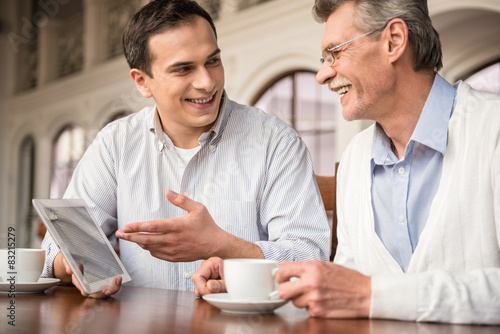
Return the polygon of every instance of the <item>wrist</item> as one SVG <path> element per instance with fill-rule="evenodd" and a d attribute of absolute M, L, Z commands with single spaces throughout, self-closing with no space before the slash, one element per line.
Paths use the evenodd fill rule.
<path fill-rule="evenodd" d="M 264 255 L 262 251 L 259 246 L 254 243 L 237 237 L 229 233 L 224 231 L 225 235 L 221 239 L 217 239 L 216 245 L 218 246 L 212 256 L 218 257 L 223 259 L 230 258 L 264 258 Z"/>
<path fill-rule="evenodd" d="M 371 277 L 367 275 L 364 279 L 363 297 L 362 301 L 361 316 L 369 318 L 370 317 L 371 297 Z"/>

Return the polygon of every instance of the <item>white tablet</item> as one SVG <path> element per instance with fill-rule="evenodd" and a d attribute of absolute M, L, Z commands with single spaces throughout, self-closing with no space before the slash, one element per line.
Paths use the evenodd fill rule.
<path fill-rule="evenodd" d="M 82 288 L 86 293 L 90 294 L 100 291 L 106 286 L 111 285 L 113 278 L 117 276 L 122 276 L 122 284 L 132 280 L 100 226 L 96 222 L 84 201 L 80 199 L 33 199 L 33 203 L 44 224 L 68 263 Z"/>

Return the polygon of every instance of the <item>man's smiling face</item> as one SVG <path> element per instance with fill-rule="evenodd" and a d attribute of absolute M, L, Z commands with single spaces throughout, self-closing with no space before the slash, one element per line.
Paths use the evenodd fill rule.
<path fill-rule="evenodd" d="M 172 131 L 176 133 L 202 133 L 210 129 L 217 118 L 224 86 L 224 71 L 215 34 L 210 25 L 206 20 L 200 17 L 196 17 L 191 21 L 151 37 L 149 43 L 150 52 L 153 59 L 151 67 L 152 78 L 144 74 L 146 90 L 145 96 L 154 98 L 165 131 L 170 135 Z"/>
<path fill-rule="evenodd" d="M 372 38 L 364 32 L 357 29 L 354 25 L 355 10 L 352 2 L 343 5 L 331 15 L 326 22 L 324 35 L 321 46 L 323 50 L 348 42 L 334 51 L 335 61 L 331 67 L 325 62 L 320 69 L 316 78 L 319 84 L 328 84 L 329 89 L 340 95 L 343 108 L 342 114 L 346 120 L 367 119 L 376 119 L 377 106 L 387 87 L 387 67 L 383 67 L 382 42 Z"/>

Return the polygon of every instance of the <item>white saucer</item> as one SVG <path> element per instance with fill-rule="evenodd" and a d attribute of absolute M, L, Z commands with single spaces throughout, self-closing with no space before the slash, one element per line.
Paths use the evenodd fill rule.
<path fill-rule="evenodd" d="M 54 278 L 41 278 L 36 282 L 17 282 L 15 285 L 15 291 L 14 288 L 11 292 L 11 286 L 9 282 L 0 282 L 0 293 L 10 293 L 8 292 L 17 293 L 40 293 L 55 285 L 60 282 L 60 279 Z"/>
<path fill-rule="evenodd" d="M 216 294 L 209 294 L 202 297 L 205 300 L 212 305 L 218 308 L 222 311 L 227 313 L 248 314 L 261 314 L 272 313 L 276 309 L 286 304 L 288 300 L 277 299 L 277 300 L 249 301 L 243 301 L 233 300 L 229 297 L 228 293 L 218 293 Z"/>

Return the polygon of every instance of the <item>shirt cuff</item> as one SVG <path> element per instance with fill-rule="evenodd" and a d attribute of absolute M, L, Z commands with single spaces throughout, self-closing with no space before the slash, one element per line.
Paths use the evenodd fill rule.
<path fill-rule="evenodd" d="M 41 276 L 41 277 L 48 278 L 54 278 L 54 261 L 56 256 L 60 251 L 56 244 L 50 243 L 45 247 L 46 251 L 46 256 L 43 270 Z"/>
<path fill-rule="evenodd" d="M 371 293 L 370 318 L 375 318 L 392 319 L 408 321 L 415 321 L 417 317 L 418 297 L 418 282 L 417 275 L 396 275 L 375 275 L 371 277 Z"/>

